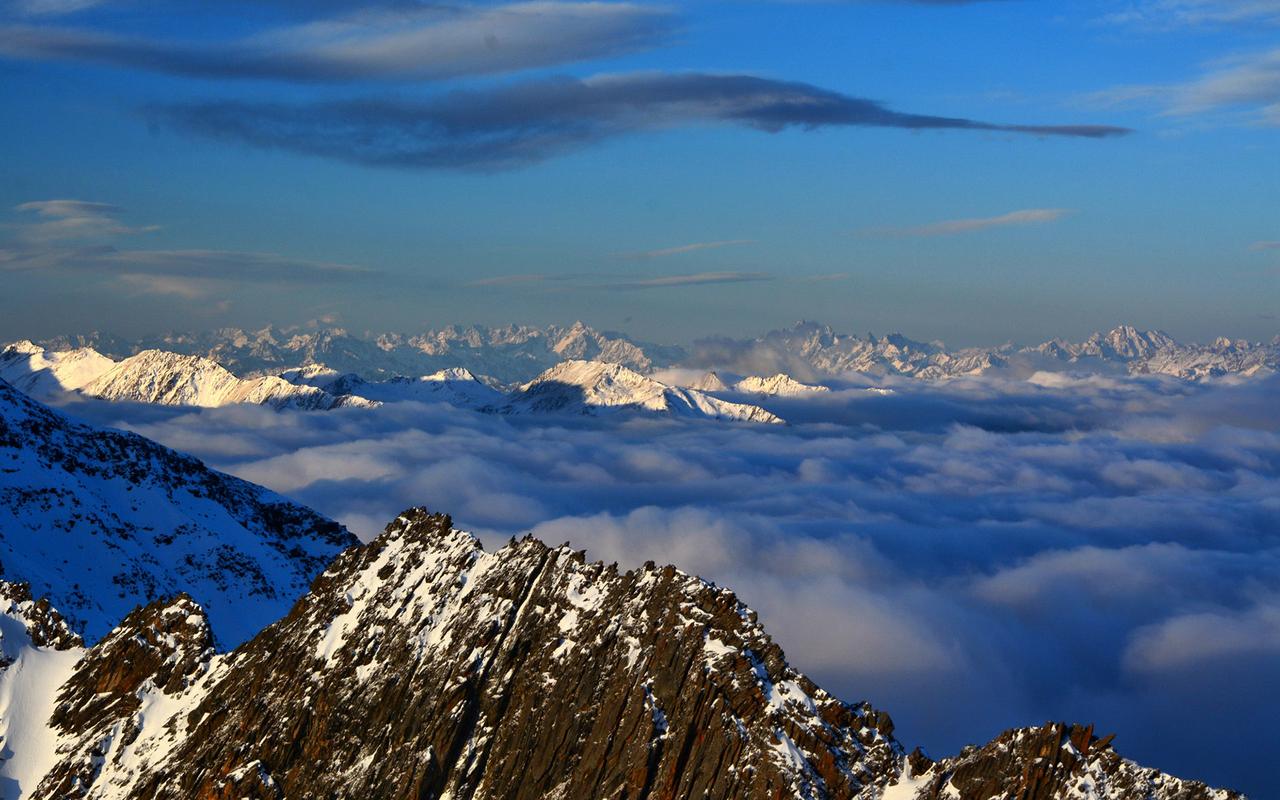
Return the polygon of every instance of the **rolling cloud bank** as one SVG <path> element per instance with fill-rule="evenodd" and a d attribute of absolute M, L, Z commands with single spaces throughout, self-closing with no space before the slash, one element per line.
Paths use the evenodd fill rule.
<path fill-rule="evenodd" d="M 893 709 L 900 731 L 942 753 L 978 735 L 1053 718 L 1089 720 L 1121 735 L 1126 753 L 1145 763 L 1266 796 L 1266 730 L 1280 710 L 1269 686 L 1280 669 L 1280 421 L 1274 409 L 1277 377 L 1193 384 L 1166 378 L 1039 376 L 1029 381 L 992 376 L 932 383 L 887 377 L 888 396 L 851 381 L 819 395 L 761 401 L 791 426 L 726 425 L 637 416 L 605 419 L 497 417 L 448 406 L 406 403 L 317 414 L 284 414 L 247 406 L 197 410 L 87 402 L 74 404 L 73 414 L 134 430 L 296 498 L 342 521 L 366 539 L 403 507 L 425 502 L 492 543 L 528 530 L 548 542 L 569 542 L 604 560 L 671 562 L 735 589 L 776 634 L 795 664 L 838 693 Z"/>

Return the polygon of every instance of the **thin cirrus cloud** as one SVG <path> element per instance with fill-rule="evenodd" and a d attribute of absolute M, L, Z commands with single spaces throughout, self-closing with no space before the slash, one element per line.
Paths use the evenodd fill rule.
<path fill-rule="evenodd" d="M 611 288 L 630 290 L 654 289 L 700 285 L 754 282 L 774 280 L 772 274 L 761 272 L 704 272 L 692 274 L 664 276 L 640 280 L 619 282 L 612 284 Z"/>
<path fill-rule="evenodd" d="M 1016 227 L 1049 223 L 1057 221 L 1072 213 L 1069 209 L 1047 208 L 1019 210 L 995 216 L 946 220 L 922 225 L 899 228 L 887 228 L 873 229 L 867 232 L 874 235 L 916 238 L 922 238 L 955 235 L 982 231 L 999 228 Z"/>
<path fill-rule="evenodd" d="M 675 16 L 665 8 L 628 3 L 535 1 L 493 6 L 385 8 L 287 26 L 234 41 L 209 44 L 172 42 L 49 25 L 13 25 L 0 27 L 0 56 L 33 60 L 77 61 L 191 77 L 218 79 L 264 79 L 306 82 L 334 82 L 364 80 L 434 80 L 517 71 L 621 54 L 653 47 L 669 38 L 675 29 Z"/>
<path fill-rule="evenodd" d="M 1276 0 L 1147 0 L 1132 4 L 1122 10 L 1110 13 L 1100 19 L 1104 23 L 1136 26 L 1158 30 L 1194 26 L 1250 23 L 1255 24 L 1280 24 L 1280 3 Z"/>
<path fill-rule="evenodd" d="M 621 290 L 637 290 L 719 284 L 755 282 L 774 280 L 774 275 L 762 272 L 718 271 L 636 278 L 625 278 L 616 276 L 521 274 L 489 277 L 469 282 L 466 286 L 481 288 L 497 288 L 545 283 L 553 283 L 572 289 Z"/>
<path fill-rule="evenodd" d="M 158 230 L 158 225 L 130 226 L 121 220 L 125 210 L 112 204 L 72 199 L 28 201 L 13 207 L 24 219 L 6 226 L 12 233 L 12 239 L 0 242 L 0 272 L 73 272 L 102 276 L 131 292 L 193 299 L 246 284 L 308 285 L 372 280 L 379 276 L 377 272 L 351 265 L 287 257 L 280 254 L 213 249 L 141 249 L 116 247 L 122 238 Z"/>
<path fill-rule="evenodd" d="M 692 243 L 676 246 L 651 250 L 619 253 L 617 257 L 629 260 L 646 260 L 686 254 L 701 251 L 749 244 L 753 244 L 755 240 L 745 239 L 735 239 Z"/>
<path fill-rule="evenodd" d="M 624 134 L 694 124 L 729 124 L 770 132 L 856 126 L 914 130 L 954 130 L 1096 139 L 1125 135 L 1129 129 L 1104 125 L 1045 125 L 999 124 L 970 119 L 898 112 L 877 102 L 807 85 L 746 75 L 643 72 L 578 79 L 565 77 L 531 80 L 492 89 L 449 92 L 423 102 L 375 99 L 301 105 L 228 101 L 154 106 L 148 112 L 155 121 L 185 131 L 228 141 L 375 166 L 428 169 L 496 170 L 524 167 Z"/>
<path fill-rule="evenodd" d="M 26 202 L 15 206 L 14 210 L 22 214 L 34 216 L 38 221 L 17 225 L 18 239 L 30 243 L 44 243 L 67 240 L 98 238 L 151 232 L 157 230 L 159 226 L 129 226 L 122 223 L 119 218 L 123 212 L 119 207 L 110 204 L 69 199 L 54 199 Z"/>
<path fill-rule="evenodd" d="M 1280 250 L 1280 240 L 1276 240 L 1264 241 L 1266 240 L 1253 243 L 1250 248 L 1253 251 L 1258 252 L 1276 250 Z"/>
<path fill-rule="evenodd" d="M 1280 48 L 1240 55 L 1216 62 L 1214 67 L 1195 78 L 1181 83 L 1128 85 L 1115 87 L 1091 94 L 1085 99 L 1094 105 L 1105 106 L 1140 104 L 1155 105 L 1170 117 L 1183 117 L 1235 111 L 1243 113 L 1249 122 L 1266 126 L 1280 126 Z"/>

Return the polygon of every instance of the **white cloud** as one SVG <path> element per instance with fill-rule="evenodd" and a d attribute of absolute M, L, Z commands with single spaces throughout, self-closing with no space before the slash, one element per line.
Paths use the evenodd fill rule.
<path fill-rule="evenodd" d="M 638 251 L 618 254 L 622 258 L 636 260 L 645 260 L 686 254 L 706 250 L 750 244 L 754 243 L 754 240 L 743 239 L 699 242 L 664 248 L 644 251 Z"/>
<path fill-rule="evenodd" d="M 869 232 L 880 235 L 915 237 L 928 237 L 952 235 L 982 231 L 997 228 L 1043 224 L 1057 221 L 1072 213 L 1067 209 L 1046 208 L 1018 210 L 995 216 L 947 220 L 911 227 L 879 229 Z"/>

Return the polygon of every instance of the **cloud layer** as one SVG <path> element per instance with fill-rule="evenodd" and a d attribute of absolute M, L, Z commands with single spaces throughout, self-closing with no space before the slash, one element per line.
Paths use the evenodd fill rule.
<path fill-rule="evenodd" d="M 376 166 L 494 170 L 526 166 L 626 133 L 699 124 L 724 124 L 744 126 L 767 132 L 852 126 L 926 130 L 958 130 L 1082 138 L 1104 138 L 1126 134 L 1128 130 L 1112 126 L 999 124 L 963 118 L 896 112 L 879 103 L 804 84 L 745 75 L 645 72 L 576 79 L 567 77 L 526 81 L 493 89 L 450 92 L 424 102 L 375 99 L 305 105 L 223 102 L 161 106 L 150 111 L 156 120 L 179 129 L 221 139 Z"/>
<path fill-rule="evenodd" d="M 894 713 L 902 736 L 942 753 L 1012 726 L 1057 718 L 1088 720 L 1119 734 L 1118 746 L 1128 755 L 1172 771 L 1268 795 L 1276 790 L 1263 731 L 1280 709 L 1273 683 L 1280 661 L 1280 422 L 1273 403 L 1278 379 L 1196 385 L 1155 379 L 1065 378 L 1051 387 L 993 378 L 935 384 L 893 380 L 894 395 L 869 394 L 855 376 L 842 390 L 804 399 L 765 401 L 790 427 L 698 424 L 651 418 L 618 421 L 507 419 L 442 406 L 390 405 L 369 413 L 276 414 L 252 408 L 191 411 L 82 404 L 77 412 L 129 427 L 312 504 L 369 537 L 403 506 L 427 503 L 493 542 L 528 529 L 555 544 L 567 540 L 608 561 L 671 561 L 734 588 L 763 618 L 799 666 L 848 699 L 867 698 Z"/>
<path fill-rule="evenodd" d="M 673 15 L 664 8 L 629 3 L 534 1 L 492 6 L 455 6 L 427 5 L 377 9 L 270 30 L 233 42 L 193 43 L 148 39 L 64 27 L 21 25 L 0 26 L 0 55 L 23 59 L 80 61 L 199 78 L 222 79 L 268 79 L 307 82 L 371 80 L 434 80 L 516 71 L 615 55 L 656 46 L 674 31 Z"/>

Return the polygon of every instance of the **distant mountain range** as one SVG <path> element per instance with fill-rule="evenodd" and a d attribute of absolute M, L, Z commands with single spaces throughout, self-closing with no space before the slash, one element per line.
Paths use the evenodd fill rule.
<path fill-rule="evenodd" d="M 60 340 L 44 346 L 24 340 L 0 350 L 0 377 L 38 398 L 54 400 L 68 393 L 112 401 L 212 407 L 243 403 L 298 410 L 329 410 L 408 401 L 445 403 L 488 413 L 506 415 L 552 414 L 586 416 L 632 413 L 759 423 L 784 422 L 767 400 L 819 396 L 852 374 L 940 379 L 989 374 L 1020 378 L 1055 372 L 1174 376 L 1186 380 L 1269 375 L 1280 369 L 1280 337 L 1268 344 L 1221 340 L 1208 345 L 1183 345 L 1162 332 L 1120 327 L 1077 344 L 1055 340 L 1036 346 L 947 351 L 941 343 L 920 343 L 896 335 L 879 338 L 838 335 L 827 326 L 804 323 L 751 340 L 703 340 L 687 351 L 642 345 L 576 323 L 566 328 L 452 328 L 419 337 L 360 339 L 336 330 L 282 335 L 269 329 L 250 335 L 238 330 L 217 332 L 204 337 L 165 336 L 168 346 L 200 350 L 204 356 L 147 348 L 117 360 L 78 339 L 72 349 L 48 349 L 72 343 Z M 453 365 L 427 373 L 393 374 L 392 370 L 447 362 Z M 541 367 L 533 377 L 510 383 L 493 374 L 510 376 Z M 249 366 L 272 365 L 269 372 L 243 370 Z M 345 372 L 320 357 L 354 367 Z M 874 393 L 891 394 L 890 388 L 870 388 Z"/>
<path fill-rule="evenodd" d="M 842 334 L 823 324 L 804 322 L 751 339 L 707 338 L 687 347 L 664 346 L 636 341 L 620 333 L 597 331 L 579 322 L 566 326 L 452 326 L 415 335 L 389 334 L 356 336 L 342 329 L 225 329 L 199 334 L 174 334 L 139 340 L 124 340 L 102 334 L 57 338 L 41 342 L 44 350 L 71 351 L 86 347 L 117 360 L 151 349 L 208 358 L 243 378 L 321 364 L 340 373 L 354 373 L 371 380 L 424 375 L 458 367 L 509 386 L 523 383 L 565 360 L 589 360 L 623 365 L 643 375 L 661 368 L 680 366 L 749 374 L 784 373 L 811 381 L 851 372 L 933 378 L 1001 371 L 1067 370 L 1169 375 L 1192 380 L 1231 374 L 1249 375 L 1280 370 L 1280 335 L 1268 342 L 1220 339 L 1207 344 L 1180 343 L 1164 333 L 1122 326 L 1075 343 L 1056 339 L 1034 346 L 1009 345 L 951 350 L 940 342 L 919 342 L 898 334 L 883 336 Z"/>
<path fill-rule="evenodd" d="M 759 406 L 719 398 L 702 391 L 671 386 L 618 364 L 568 359 L 509 391 L 492 379 L 478 377 L 460 367 L 413 378 L 401 377 L 372 381 L 317 364 L 283 370 L 280 374 L 240 379 L 210 359 L 149 349 L 117 363 L 86 346 L 72 351 L 46 351 L 25 340 L 0 351 L 0 377 L 46 400 L 72 393 L 102 400 L 168 405 L 214 407 L 243 403 L 263 405 L 278 409 L 319 410 L 352 407 L 370 408 L 386 402 L 444 402 L 478 411 L 504 415 L 549 414 L 588 416 L 625 412 L 654 413 L 675 417 L 770 423 L 783 421 Z M 748 384 L 761 396 L 776 388 L 787 390 L 800 385 L 783 376 Z"/>

